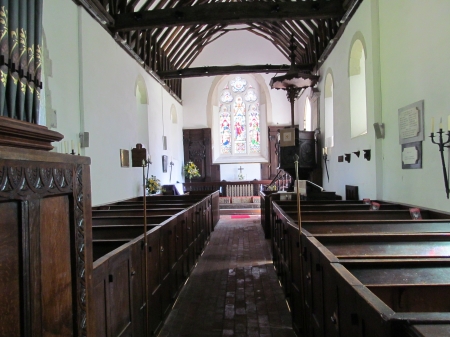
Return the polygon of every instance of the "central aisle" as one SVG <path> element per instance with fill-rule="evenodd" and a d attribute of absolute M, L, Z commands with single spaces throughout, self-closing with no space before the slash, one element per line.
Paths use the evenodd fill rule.
<path fill-rule="evenodd" d="M 186 284 L 165 323 L 158 337 L 193 336 L 255 336 L 292 337 L 296 336 L 292 328 L 291 317 L 271 260 L 269 242 L 265 240 L 260 221 L 260 216 L 251 216 L 245 219 L 233 219 L 225 214 L 220 220 L 211 236 L 210 242 Z"/>

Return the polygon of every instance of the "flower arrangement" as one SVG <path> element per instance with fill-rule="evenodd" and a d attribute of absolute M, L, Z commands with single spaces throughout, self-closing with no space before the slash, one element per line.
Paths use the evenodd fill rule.
<path fill-rule="evenodd" d="M 200 175 L 199 171 L 196 165 L 191 161 L 190 161 L 184 166 L 185 178 L 186 176 L 189 180 L 194 177 L 199 177 Z"/>
<path fill-rule="evenodd" d="M 159 190 L 161 190 L 161 185 L 160 180 L 155 177 L 157 176 L 151 175 L 150 178 L 147 179 L 146 184 L 146 188 L 149 194 L 153 194 L 157 192 Z"/>

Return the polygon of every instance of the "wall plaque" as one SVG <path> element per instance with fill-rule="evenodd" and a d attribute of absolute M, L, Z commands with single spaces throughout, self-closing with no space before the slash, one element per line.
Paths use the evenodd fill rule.
<path fill-rule="evenodd" d="M 417 142 L 405 144 L 402 144 L 402 169 L 418 169 L 422 168 L 422 142 Z"/>
<path fill-rule="evenodd" d="M 121 167 L 129 167 L 129 150 L 124 149 L 120 149 L 120 159 Z"/>
<path fill-rule="evenodd" d="M 422 100 L 404 107 L 398 110 L 399 128 L 399 143 L 404 144 L 411 143 L 424 140 L 424 113 L 423 115 L 424 101 Z"/>

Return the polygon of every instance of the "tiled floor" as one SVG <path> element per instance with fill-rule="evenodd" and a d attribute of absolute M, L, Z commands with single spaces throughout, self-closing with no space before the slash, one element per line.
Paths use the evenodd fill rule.
<path fill-rule="evenodd" d="M 252 216 L 247 219 L 233 219 L 229 216 L 222 216 L 213 233 L 209 244 L 179 296 L 159 335 L 161 337 L 187 336 L 191 337 L 202 336 L 251 336 L 296 337 L 292 327 L 290 314 L 281 288 L 271 261 L 269 243 L 264 237 L 259 216 Z"/>

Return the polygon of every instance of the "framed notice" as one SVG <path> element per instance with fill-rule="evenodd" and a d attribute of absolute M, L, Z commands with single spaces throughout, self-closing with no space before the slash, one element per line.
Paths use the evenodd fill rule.
<path fill-rule="evenodd" d="M 406 144 L 402 144 L 402 169 L 418 169 L 422 168 L 422 141 Z"/>
<path fill-rule="evenodd" d="M 398 110 L 399 126 L 399 143 L 404 144 L 416 142 L 424 140 L 424 100 L 419 101 L 404 107 Z"/>
<path fill-rule="evenodd" d="M 281 129 L 280 132 L 280 146 L 282 147 L 295 146 L 296 130 L 295 128 L 289 128 L 285 129 Z"/>

